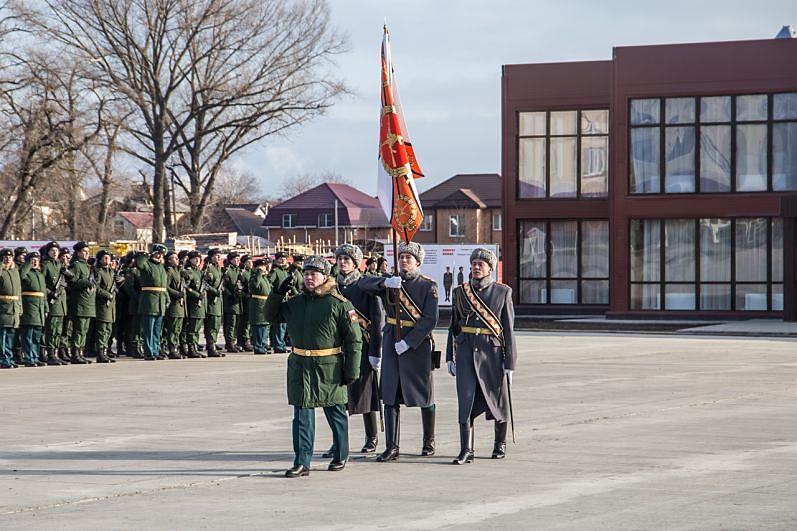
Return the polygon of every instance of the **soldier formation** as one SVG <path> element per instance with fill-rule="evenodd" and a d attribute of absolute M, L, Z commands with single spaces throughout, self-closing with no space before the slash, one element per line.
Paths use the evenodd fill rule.
<path fill-rule="evenodd" d="M 343 470 L 349 458 L 348 416 L 362 414 L 366 437 L 360 452 L 376 453 L 378 445 L 378 420 L 383 416 L 386 445 L 375 461 L 390 462 L 400 458 L 400 406 L 420 408 L 422 429 L 421 456 L 434 456 L 436 412 L 432 372 L 442 364 L 432 334 L 438 323 L 438 293 L 435 281 L 421 273 L 424 257 L 422 245 L 412 242 L 398 246 L 398 272 L 390 276 L 385 258 L 369 258 L 362 272 L 363 252 L 349 243 L 336 249 L 334 265 L 321 256 L 289 255 L 283 252 L 254 260 L 249 256 L 210 250 L 203 262 L 199 251 L 174 253 L 156 242 L 149 253 L 132 251 L 120 259 L 102 250 L 90 259 L 88 245 L 78 241 L 71 250 L 51 241 L 39 251 L 0 249 L 0 368 L 91 363 L 92 354 L 98 363 L 113 363 L 119 355 L 146 360 L 225 357 L 215 344 L 220 331 L 224 334 L 225 352 L 290 353 L 287 362 L 287 397 L 294 409 L 293 430 L 294 464 L 285 477 L 308 476 L 315 433 L 315 408 L 321 407 L 332 431 L 332 444 L 324 456 L 331 459 L 328 470 Z M 516 361 L 511 288 L 493 280 L 498 258 L 490 250 L 478 249 L 472 253 L 469 281 L 460 280 L 451 293 L 447 276 L 445 296 L 453 298 L 445 361 L 449 373 L 456 378 L 461 450 L 453 465 L 473 462 L 473 420 L 482 413 L 495 422 L 493 458 L 504 459 L 511 402 L 510 388 Z"/>

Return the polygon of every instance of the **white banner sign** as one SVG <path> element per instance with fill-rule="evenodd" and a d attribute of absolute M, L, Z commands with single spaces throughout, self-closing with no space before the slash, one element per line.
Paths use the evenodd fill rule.
<path fill-rule="evenodd" d="M 435 280 L 438 286 L 440 306 L 451 306 L 451 293 L 453 288 L 468 280 L 470 269 L 470 256 L 473 250 L 480 248 L 486 248 L 498 254 L 497 244 L 448 245 L 430 244 L 422 244 L 425 251 L 425 258 L 421 270 L 423 274 Z M 392 267 L 393 261 L 393 249 L 391 244 L 385 244 L 385 251 L 389 266 Z M 493 277 L 497 277 L 497 272 L 493 271 Z"/>

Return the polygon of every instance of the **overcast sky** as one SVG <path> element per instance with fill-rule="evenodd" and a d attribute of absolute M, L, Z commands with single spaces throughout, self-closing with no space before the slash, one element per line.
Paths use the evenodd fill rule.
<path fill-rule="evenodd" d="M 394 64 L 408 128 L 425 177 L 418 184 L 421 192 L 457 173 L 500 172 L 500 77 L 502 64 L 610 59 L 612 46 L 772 38 L 784 24 L 797 24 L 797 0 L 668 0 L 664 1 L 576 0 L 390 0 L 330 0 L 334 25 L 348 36 L 350 52 L 338 58 L 339 72 L 356 94 L 339 101 L 327 115 L 291 132 L 287 137 L 273 138 L 242 155 L 236 163 L 257 175 L 262 185 L 271 188 L 298 174 L 332 171 L 348 178 L 357 188 L 375 195 L 379 97 L 379 55 L 383 20 L 386 16 L 393 49 Z"/>

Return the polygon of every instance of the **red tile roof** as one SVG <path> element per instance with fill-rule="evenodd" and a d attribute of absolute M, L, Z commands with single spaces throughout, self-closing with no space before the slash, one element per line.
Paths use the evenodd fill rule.
<path fill-rule="evenodd" d="M 140 229 L 152 228 L 153 224 L 153 214 L 150 212 L 117 212 L 118 215 L 122 217 L 135 227 L 135 228 Z"/>
<path fill-rule="evenodd" d="M 433 208 L 438 205 L 445 206 L 448 202 L 464 196 L 482 208 L 500 208 L 502 203 L 502 180 L 499 174 L 458 174 L 420 194 L 421 203 L 424 208 Z"/>
<path fill-rule="evenodd" d="M 388 223 L 377 199 L 364 193 L 349 185 L 334 183 L 324 183 L 315 187 L 272 207 L 263 222 L 263 226 L 274 227 L 282 227 L 282 214 L 296 214 L 295 226 L 301 227 L 310 226 L 315 227 L 318 223 L 318 216 L 325 213 L 334 214 L 335 199 L 338 199 L 338 220 L 340 226 L 367 227 L 387 227 Z"/>

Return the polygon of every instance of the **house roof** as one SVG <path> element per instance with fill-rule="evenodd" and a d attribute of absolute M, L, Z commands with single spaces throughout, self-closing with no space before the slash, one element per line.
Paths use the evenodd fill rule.
<path fill-rule="evenodd" d="M 136 228 L 141 229 L 152 228 L 153 224 L 153 214 L 150 212 L 117 212 L 117 214 L 126 220 Z"/>
<path fill-rule="evenodd" d="M 462 201 L 471 202 L 479 208 L 500 208 L 502 203 L 502 180 L 499 174 L 458 174 L 420 194 L 421 201 L 423 208 L 431 208 L 453 206 L 462 206 Z"/>
<path fill-rule="evenodd" d="M 224 209 L 225 214 L 229 217 L 239 234 L 246 235 L 258 235 L 260 232 L 260 227 L 264 219 L 246 208 L 232 208 L 228 207 Z"/>
<path fill-rule="evenodd" d="M 338 200 L 338 221 L 340 226 L 352 226 L 385 227 L 389 225 L 376 197 L 370 196 L 349 185 L 336 183 L 323 183 L 272 207 L 263 222 L 262 226 L 277 227 L 282 226 L 282 215 L 287 214 L 294 214 L 298 217 L 293 224 L 298 227 L 311 226 L 317 226 L 319 214 L 334 214 L 335 208 L 335 200 Z"/>

